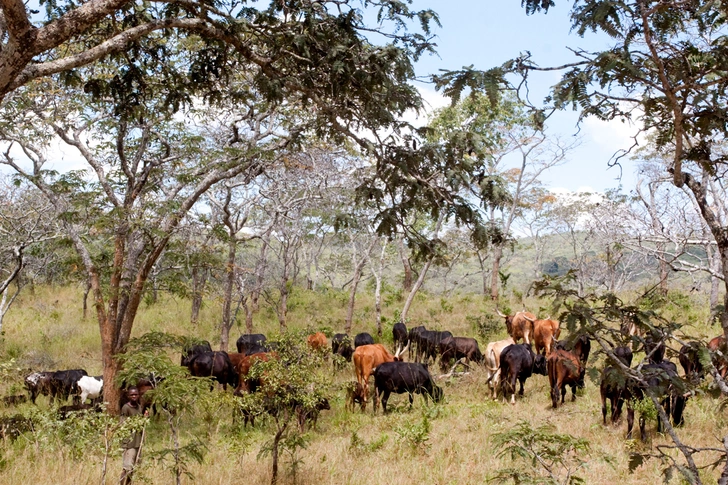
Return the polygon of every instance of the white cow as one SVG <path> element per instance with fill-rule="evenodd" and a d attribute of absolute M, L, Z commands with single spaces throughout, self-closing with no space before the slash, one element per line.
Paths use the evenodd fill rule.
<path fill-rule="evenodd" d="M 96 399 L 103 393 L 103 378 L 99 377 L 84 376 L 80 378 L 77 384 L 80 394 L 80 400 L 81 404 L 85 404 L 87 398 Z"/>
<path fill-rule="evenodd" d="M 510 337 L 506 339 L 494 342 L 490 342 L 487 346 L 486 351 L 484 356 L 487 376 L 488 378 L 488 384 L 492 391 L 492 398 L 496 400 L 500 381 L 500 356 L 504 348 L 510 345 L 514 345 L 515 341 Z"/>

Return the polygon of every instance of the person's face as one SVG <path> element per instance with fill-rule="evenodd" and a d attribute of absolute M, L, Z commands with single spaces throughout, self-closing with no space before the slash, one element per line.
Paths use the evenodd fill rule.
<path fill-rule="evenodd" d="M 139 393 L 136 391 L 131 391 L 128 395 L 128 397 L 131 403 L 136 404 L 138 403 L 139 399 Z"/>

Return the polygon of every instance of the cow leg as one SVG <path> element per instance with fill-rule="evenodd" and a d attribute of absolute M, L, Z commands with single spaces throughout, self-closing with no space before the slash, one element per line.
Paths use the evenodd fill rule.
<path fill-rule="evenodd" d="M 412 408 L 413 404 L 413 402 L 414 398 L 412 393 L 408 393 L 409 398 L 410 408 Z"/>
<path fill-rule="evenodd" d="M 381 402 L 382 402 L 383 414 L 386 414 L 387 410 L 386 409 L 387 403 L 390 396 L 390 391 L 386 390 L 383 394 Z M 376 413 L 376 408 L 375 411 Z"/>
<path fill-rule="evenodd" d="M 576 399 L 576 393 L 575 395 L 576 389 L 576 384 L 572 384 L 571 386 L 572 396 L 572 401 L 573 403 Z"/>
<path fill-rule="evenodd" d="M 520 384 L 519 391 L 519 395 L 522 396 L 524 395 L 524 385 L 525 379 L 519 379 L 519 386 Z M 515 384 L 514 387 L 515 389 Z"/>
<path fill-rule="evenodd" d="M 640 416 L 639 421 L 640 431 L 641 441 L 646 441 L 645 422 L 645 418 L 642 416 Z"/>
<path fill-rule="evenodd" d="M 602 410 L 603 420 L 603 425 L 606 425 L 607 408 L 606 403 L 607 401 L 606 396 L 603 392 L 601 395 Z M 612 418 L 614 415 L 614 404 L 610 399 L 610 402 L 612 410 Z"/>
<path fill-rule="evenodd" d="M 632 439 L 632 433 L 634 421 L 634 409 L 628 402 L 627 413 L 627 434 L 626 438 L 628 439 Z"/>

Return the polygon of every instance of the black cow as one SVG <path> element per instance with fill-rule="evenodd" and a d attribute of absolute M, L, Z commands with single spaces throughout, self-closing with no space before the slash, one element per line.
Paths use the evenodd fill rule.
<path fill-rule="evenodd" d="M 704 370 L 700 360 L 700 355 L 701 347 L 699 343 L 695 342 L 691 342 L 682 346 L 679 352 L 678 359 L 684 370 L 687 379 L 694 382 L 700 381 L 704 376 Z"/>
<path fill-rule="evenodd" d="M 192 376 L 199 377 L 212 377 L 224 386 L 222 387 L 226 390 L 228 384 L 236 388 L 238 384 L 238 375 L 232 364 L 227 353 L 222 351 L 216 351 L 214 352 L 206 352 L 196 355 L 187 366 Z"/>
<path fill-rule="evenodd" d="M 395 347 L 400 346 L 403 348 L 407 346 L 409 340 L 408 336 L 408 332 L 406 326 L 403 322 L 397 322 L 393 327 L 392 331 L 393 333 L 393 343 Z"/>
<path fill-rule="evenodd" d="M 611 406 L 611 421 L 613 425 L 620 417 L 623 404 L 633 398 L 633 390 L 634 382 L 628 379 L 619 369 L 615 362 L 615 366 L 608 366 L 603 370 L 600 385 L 600 392 L 602 404 L 603 424 L 606 425 L 606 420 L 607 410 L 606 403 L 608 399 Z M 613 349 L 614 356 L 625 366 L 630 367 L 633 359 L 633 354 L 630 348 L 625 346 L 619 346 Z M 634 413 L 633 412 L 628 415 L 628 422 L 633 423 Z M 631 430 L 632 424 L 627 424 Z"/>
<path fill-rule="evenodd" d="M 55 398 L 58 398 L 64 402 L 68 400 L 69 396 L 79 394 L 77 383 L 82 376 L 86 376 L 88 375 L 86 371 L 82 369 L 75 369 L 71 370 L 65 370 L 52 372 L 50 379 L 50 404 L 52 405 Z"/>
<path fill-rule="evenodd" d="M 261 352 L 266 352 L 265 343 L 267 339 L 265 335 L 261 334 L 242 334 L 236 342 L 236 345 L 238 352 L 246 355 L 250 355 Z"/>
<path fill-rule="evenodd" d="M 356 335 L 354 340 L 354 344 L 355 348 L 365 345 L 369 345 L 374 344 L 374 338 L 368 333 L 364 332 Z"/>
<path fill-rule="evenodd" d="M 653 364 L 658 364 L 663 362 L 665 353 L 665 345 L 662 339 L 658 336 L 649 335 L 645 338 L 644 345 L 644 349 L 645 353 L 648 357 L 649 362 Z"/>
<path fill-rule="evenodd" d="M 202 343 L 193 345 L 186 349 L 182 352 L 181 361 L 181 366 L 188 366 L 192 358 L 197 355 L 201 353 L 208 352 L 212 352 L 211 344 L 207 341 L 203 341 Z"/>
<path fill-rule="evenodd" d="M 334 355 L 338 355 L 344 358 L 347 362 L 351 362 L 352 357 L 354 350 L 351 346 L 351 339 L 347 334 L 343 333 L 338 333 L 333 336 L 331 342 L 332 348 L 332 352 Z"/>
<path fill-rule="evenodd" d="M 546 360 L 545 356 L 533 352 L 530 344 L 514 344 L 506 347 L 502 352 L 500 358 L 500 371 L 502 392 L 505 400 L 507 400 L 508 392 L 511 392 L 511 403 L 515 405 L 516 380 L 520 383 L 519 396 L 524 394 L 524 384 L 527 378 L 534 374 L 547 375 Z"/>
<path fill-rule="evenodd" d="M 421 358 L 424 359 L 424 363 L 428 362 L 429 358 L 432 358 L 434 363 L 440 350 L 440 342 L 449 337 L 453 336 L 451 332 L 447 331 L 430 331 L 424 330 L 419 333 L 419 342 L 416 360 L 419 362 Z"/>
<path fill-rule="evenodd" d="M 418 358 L 420 350 L 420 334 L 427 329 L 424 326 L 420 325 L 409 330 L 408 335 L 408 339 L 410 344 L 408 356 L 408 360 L 412 360 L 411 355 L 414 351 L 415 357 L 414 361 L 419 362 Z"/>
<path fill-rule="evenodd" d="M 656 397 L 661 400 L 662 407 L 675 426 L 683 424 L 683 414 L 687 399 L 684 395 L 684 387 L 678 377 L 676 364 L 668 361 L 663 361 L 657 364 L 653 363 L 647 364 L 642 367 L 642 373 L 647 384 L 647 387 L 638 383 L 631 379 L 626 380 L 627 392 L 628 426 L 627 438 L 631 440 L 634 417 L 634 409 L 632 403 L 643 398 L 647 389 Z M 641 438 L 643 442 L 646 438 L 644 417 L 641 417 L 639 422 Z M 662 432 L 663 423 L 658 414 L 657 432 Z"/>
<path fill-rule="evenodd" d="M 373 372 L 376 391 L 374 403 L 374 411 L 376 412 L 379 398 L 381 397 L 383 412 L 386 413 L 386 406 L 391 393 L 394 392 L 399 394 L 407 392 L 409 395 L 410 407 L 413 402 L 413 393 L 422 394 L 425 399 L 429 396 L 434 402 L 440 402 L 443 397 L 443 390 L 436 385 L 427 368 L 423 364 L 394 361 L 380 364 Z"/>
<path fill-rule="evenodd" d="M 479 348 L 478 342 L 474 338 L 462 337 L 447 337 L 440 341 L 439 350 L 441 356 L 441 360 L 440 364 L 443 371 L 447 370 L 447 367 L 452 360 L 458 360 L 464 357 L 468 362 L 472 361 L 479 364 L 483 362 L 483 356 Z"/>

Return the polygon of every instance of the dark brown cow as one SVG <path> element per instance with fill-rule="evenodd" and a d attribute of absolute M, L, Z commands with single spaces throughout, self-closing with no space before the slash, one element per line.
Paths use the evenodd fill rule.
<path fill-rule="evenodd" d="M 452 360 L 456 361 L 464 357 L 467 362 L 473 361 L 479 364 L 483 362 L 483 356 L 479 348 L 478 342 L 474 338 L 462 337 L 448 337 L 439 342 L 439 349 L 441 357 L 440 365 L 443 372 L 447 370 L 447 368 Z"/>
<path fill-rule="evenodd" d="M 576 400 L 576 387 L 582 382 L 584 369 L 578 355 L 574 353 L 561 349 L 555 349 L 549 356 L 547 360 L 547 367 L 551 391 L 552 407 L 556 408 L 558 404 L 559 391 L 561 394 L 561 402 L 563 405 L 566 392 L 566 385 L 571 386 L 572 392 L 572 401 Z"/>
<path fill-rule="evenodd" d="M 380 344 L 370 344 L 357 347 L 354 352 L 353 357 L 357 381 L 363 390 L 363 397 L 362 410 L 365 410 L 369 391 L 369 387 L 368 382 L 374 368 L 385 362 L 401 361 L 403 359 L 399 356 L 407 349 L 398 349 L 394 355 L 390 354 L 386 348 Z"/>
<path fill-rule="evenodd" d="M 542 319 L 533 321 L 533 339 L 536 353 L 544 353 L 547 358 L 551 353 L 554 341 L 559 338 L 560 332 L 560 324 L 557 320 L 547 319 Z"/>
<path fill-rule="evenodd" d="M 524 311 L 511 315 L 506 315 L 497 310 L 498 315 L 505 318 L 506 327 L 509 334 L 516 343 L 521 339 L 523 339 L 525 343 L 530 344 L 534 328 L 532 322 L 536 320 L 536 316 L 529 312 Z"/>

